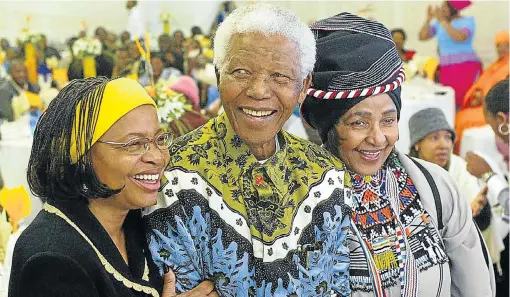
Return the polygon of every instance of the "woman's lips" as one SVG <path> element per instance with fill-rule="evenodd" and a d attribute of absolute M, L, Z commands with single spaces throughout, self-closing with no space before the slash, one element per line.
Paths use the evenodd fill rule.
<path fill-rule="evenodd" d="M 381 157 L 383 149 L 380 150 L 357 150 L 357 151 L 363 159 L 364 159 L 368 161 L 375 161 L 379 159 Z"/>

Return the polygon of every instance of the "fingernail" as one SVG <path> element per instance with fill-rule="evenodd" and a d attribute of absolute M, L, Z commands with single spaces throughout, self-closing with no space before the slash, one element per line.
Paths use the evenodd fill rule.
<path fill-rule="evenodd" d="M 166 264 L 163 268 L 164 272 L 164 274 L 168 273 L 169 272 L 169 268 Z"/>

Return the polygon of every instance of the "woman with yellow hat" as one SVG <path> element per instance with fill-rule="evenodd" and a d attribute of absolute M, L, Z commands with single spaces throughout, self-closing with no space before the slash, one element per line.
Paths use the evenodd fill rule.
<path fill-rule="evenodd" d="M 58 94 L 40 120 L 36 129 L 27 174 L 31 191 L 45 201 L 44 208 L 29 227 L 20 235 L 14 251 L 9 289 L 9 296 L 160 296 L 162 280 L 152 261 L 146 257 L 148 250 L 144 238 L 140 209 L 156 204 L 162 172 L 169 159 L 168 148 L 172 141 L 172 134 L 164 133 L 160 128 L 155 103 L 147 93 L 136 81 L 125 78 L 111 80 L 100 77 L 73 81 Z"/>

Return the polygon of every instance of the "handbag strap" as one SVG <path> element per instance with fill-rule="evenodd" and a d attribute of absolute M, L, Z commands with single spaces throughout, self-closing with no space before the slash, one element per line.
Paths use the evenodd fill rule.
<path fill-rule="evenodd" d="M 420 170 L 422 172 L 431 188 L 435 203 L 436 211 L 437 216 L 438 230 L 442 230 L 444 226 L 443 224 L 442 215 L 442 205 L 438 189 L 436 184 L 433 178 L 428 170 L 420 163 L 416 160 L 414 158 L 410 157 L 410 158 Z"/>

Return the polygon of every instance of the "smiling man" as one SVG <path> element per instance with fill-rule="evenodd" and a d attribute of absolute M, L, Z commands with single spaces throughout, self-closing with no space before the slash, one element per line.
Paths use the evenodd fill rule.
<path fill-rule="evenodd" d="M 343 164 L 322 148 L 282 131 L 282 127 L 292 113 L 295 106 L 303 101 L 310 83 L 316 53 L 314 36 L 308 27 L 292 13 L 280 7 L 264 4 L 242 6 L 228 16 L 218 29 L 215 39 L 215 65 L 218 73 L 219 89 L 225 112 L 202 127 L 178 139 L 170 149 L 171 159 L 166 175 L 168 182 L 164 187 L 164 206 L 151 210 L 145 217 L 150 229 L 148 238 L 152 255 L 161 272 L 171 269 L 176 275 L 177 292 L 188 292 L 206 280 L 212 280 L 219 296 L 312 296 L 349 295 L 348 269 L 348 254 L 345 243 L 346 231 L 349 225 L 349 211 L 344 205 Z"/>

